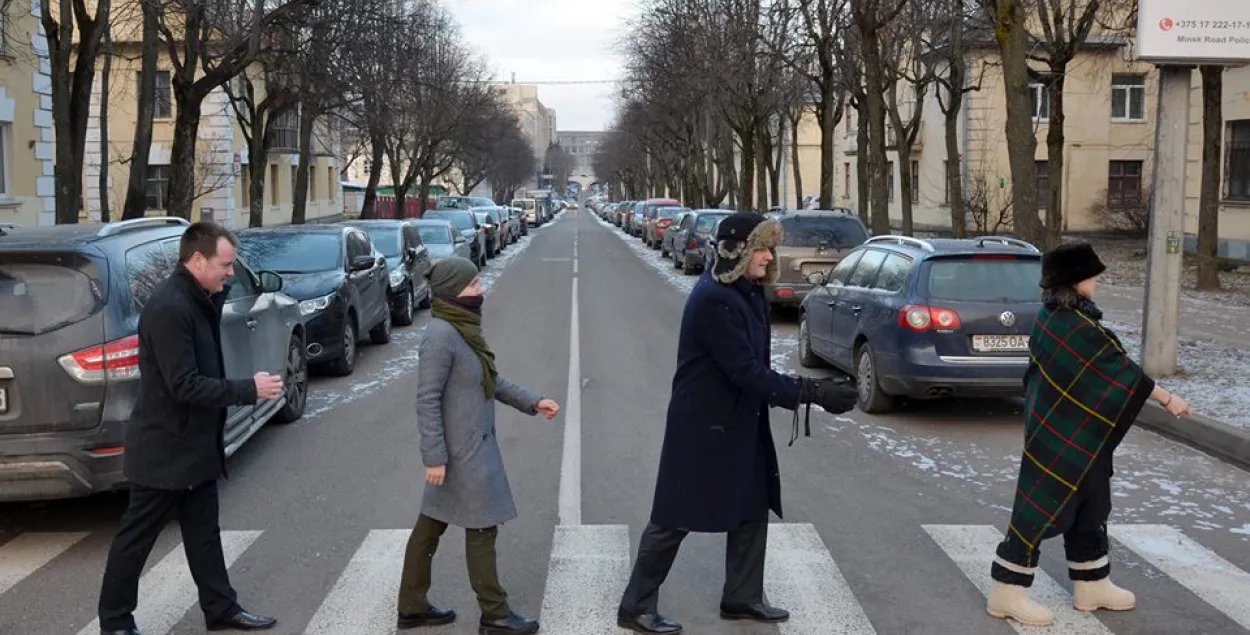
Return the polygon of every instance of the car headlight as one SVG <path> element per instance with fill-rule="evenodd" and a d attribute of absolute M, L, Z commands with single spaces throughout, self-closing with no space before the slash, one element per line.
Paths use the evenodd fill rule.
<path fill-rule="evenodd" d="M 405 279 L 405 277 L 402 271 L 397 269 L 398 270 L 391 271 L 389 275 L 389 282 L 392 287 L 397 287 L 403 283 Z"/>
<path fill-rule="evenodd" d="M 329 307 L 333 300 L 334 294 L 324 296 L 302 301 L 300 303 L 300 310 L 302 315 L 307 316 L 318 312 L 324 310 Z"/>

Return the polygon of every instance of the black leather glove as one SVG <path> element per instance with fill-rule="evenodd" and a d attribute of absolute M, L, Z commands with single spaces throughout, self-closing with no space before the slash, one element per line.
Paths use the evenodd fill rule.
<path fill-rule="evenodd" d="M 842 414 L 853 409 L 857 402 L 858 392 L 854 382 L 850 377 L 844 378 L 825 379 L 803 378 L 800 399 L 801 403 L 812 403 L 817 405 L 832 414 Z"/>

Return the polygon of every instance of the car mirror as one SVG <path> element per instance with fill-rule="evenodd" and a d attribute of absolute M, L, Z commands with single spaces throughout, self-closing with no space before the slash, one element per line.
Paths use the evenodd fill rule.
<path fill-rule="evenodd" d="M 377 256 L 374 263 L 381 267 L 386 267 L 386 261 L 385 257 L 381 256 Z"/>
<path fill-rule="evenodd" d="M 460 244 L 468 242 L 462 234 L 457 234 L 454 239 L 455 244 Z"/>
<path fill-rule="evenodd" d="M 355 257 L 351 262 L 351 271 L 356 272 L 370 269 L 377 264 L 372 255 L 361 255 Z"/>
<path fill-rule="evenodd" d="M 275 293 L 282 290 L 284 282 L 282 277 L 277 273 L 270 271 L 260 271 L 258 275 L 261 288 L 264 293 Z"/>
<path fill-rule="evenodd" d="M 409 258 L 414 259 L 418 256 L 418 251 L 416 247 L 409 247 L 406 249 L 406 253 Z"/>
<path fill-rule="evenodd" d="M 826 284 L 827 276 L 824 272 L 819 271 L 815 271 L 808 274 L 806 278 L 809 283 L 815 285 L 822 285 Z"/>

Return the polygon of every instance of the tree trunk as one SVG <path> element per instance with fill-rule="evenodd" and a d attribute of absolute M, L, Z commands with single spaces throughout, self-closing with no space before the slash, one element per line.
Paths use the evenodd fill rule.
<path fill-rule="evenodd" d="M 305 104 L 300 104 L 299 157 L 296 171 L 295 188 L 292 199 L 292 207 L 291 224 L 305 224 L 307 217 L 307 208 L 309 196 L 309 169 L 313 158 L 312 141 L 317 115 L 314 109 L 309 107 Z"/>
<path fill-rule="evenodd" d="M 754 193 L 756 158 L 756 138 L 754 129 L 743 129 L 735 131 L 738 135 L 741 143 L 741 157 L 740 161 L 741 171 L 737 176 L 739 189 L 738 205 L 742 207 L 748 207 L 752 205 L 754 200 Z"/>
<path fill-rule="evenodd" d="M 835 133 L 840 117 L 841 104 L 837 103 L 833 78 L 826 78 L 821 87 L 819 115 L 820 135 L 820 161 L 819 192 L 820 202 L 818 207 L 822 209 L 830 209 L 834 207 L 835 151 Z M 797 120 L 793 128 L 794 137 L 797 142 L 799 125 Z M 799 208 L 802 208 L 802 192 L 800 187 L 798 195 L 800 201 Z M 797 144 L 794 151 L 796 167 L 798 153 Z M 796 188 L 799 180 L 797 167 L 795 171 Z"/>
<path fill-rule="evenodd" d="M 760 143 L 756 153 L 756 201 L 755 206 L 758 211 L 763 212 L 769 209 L 769 168 L 771 149 L 772 145 L 770 136 L 761 125 Z"/>
<path fill-rule="evenodd" d="M 155 76 L 157 71 L 158 23 L 161 9 L 156 0 L 141 0 L 142 25 L 141 64 L 139 79 L 134 138 L 129 163 L 129 175 L 122 219 L 142 218 L 146 212 L 146 189 L 150 150 L 152 141 L 155 103 Z"/>
<path fill-rule="evenodd" d="M 385 141 L 381 134 L 370 133 L 371 169 L 364 196 L 360 215 L 360 219 L 376 219 L 376 208 L 377 190 L 381 176 L 381 166 L 383 161 L 385 146 Z"/>
<path fill-rule="evenodd" d="M 1064 124 L 1066 117 L 1064 108 L 1065 65 L 1051 69 L 1053 80 L 1050 86 L 1050 109 L 1047 136 L 1047 162 L 1049 193 L 1038 193 L 1039 197 L 1045 196 L 1048 202 L 1045 215 L 1045 250 L 1053 249 L 1060 244 L 1063 230 L 1063 197 L 1064 151 L 1065 143 Z"/>
<path fill-rule="evenodd" d="M 1045 231 L 1038 215 L 1037 171 L 1035 161 L 1037 143 L 1033 125 L 1028 69 L 1026 56 L 1032 45 L 1027 28 L 1028 8 L 1020 5 L 1021 0 L 1000 0 L 996 14 L 995 36 L 1000 48 L 1007 118 L 1005 129 L 1012 183 L 1012 219 L 1017 235 L 1038 245 L 1045 242 Z"/>
<path fill-rule="evenodd" d="M 904 135 L 900 132 L 895 135 L 899 137 L 896 155 L 899 165 L 901 225 L 901 230 L 904 235 L 910 236 L 914 235 L 914 224 L 912 202 L 912 183 L 911 156 L 909 144 L 903 139 Z"/>
<path fill-rule="evenodd" d="M 890 233 L 889 200 L 890 192 L 888 188 L 887 173 L 886 135 L 884 102 L 882 94 L 870 86 L 867 96 L 868 123 L 869 131 L 867 143 L 869 170 L 870 210 L 870 220 L 872 233 L 878 235 Z M 869 76 L 882 74 L 879 69 L 875 73 L 869 72 Z M 880 79 L 871 86 L 880 86 Z"/>
<path fill-rule="evenodd" d="M 868 119 L 865 113 L 866 107 L 857 111 L 857 137 L 856 170 L 857 196 L 858 215 L 865 224 L 870 224 L 870 186 L 871 176 L 869 168 L 869 132 Z"/>
<path fill-rule="evenodd" d="M 962 107 L 962 74 L 952 70 L 950 75 L 952 87 L 950 101 L 944 114 L 945 127 L 944 132 L 947 159 L 945 173 L 947 193 L 947 202 L 950 208 L 952 232 L 955 238 L 965 238 L 967 233 L 967 217 L 962 188 L 962 164 L 958 139 L 958 121 Z"/>
<path fill-rule="evenodd" d="M 176 107 L 174 127 L 174 136 L 170 161 L 168 214 L 186 219 L 191 219 L 192 205 L 197 193 L 198 185 L 196 181 L 196 147 L 203 100 L 204 96 L 195 93 L 189 89 L 180 89 L 175 82 L 174 91 Z"/>
<path fill-rule="evenodd" d="M 796 209 L 803 209 L 803 189 L 800 165 L 799 129 L 801 121 L 801 110 L 799 115 L 791 120 L 791 139 L 790 148 L 791 152 L 792 172 L 794 179 L 796 202 Z M 832 168 L 832 157 L 824 158 L 823 154 L 825 133 L 822 128 L 821 192 L 823 197 L 824 188 L 825 170 L 826 163 Z M 832 185 L 832 174 L 830 174 L 830 188 Z M 832 206 L 824 203 L 825 208 Z"/>
<path fill-rule="evenodd" d="M 1212 290 L 1221 288 L 1218 266 L 1218 252 L 1219 234 L 1218 230 L 1219 212 L 1218 204 L 1221 184 L 1222 135 L 1223 131 L 1222 106 L 1222 81 L 1223 67 L 1206 65 L 1200 67 L 1202 82 L 1202 100 L 1203 134 L 1200 196 L 1199 200 L 1197 250 L 1198 254 L 1197 289 Z"/>
<path fill-rule="evenodd" d="M 102 42 L 103 65 L 101 72 L 101 80 L 100 101 L 98 119 L 98 126 L 100 133 L 99 147 L 100 151 L 98 183 L 98 194 L 100 209 L 100 222 L 105 223 L 110 222 L 110 159 L 108 125 L 109 91 L 110 87 L 112 59 L 113 55 L 112 41 L 106 29 Z"/>

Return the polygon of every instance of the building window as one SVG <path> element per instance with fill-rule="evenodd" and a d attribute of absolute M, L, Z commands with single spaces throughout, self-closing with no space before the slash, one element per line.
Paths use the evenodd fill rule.
<path fill-rule="evenodd" d="M 1227 200 L 1250 202 L 1250 120 L 1228 121 L 1226 136 L 1227 141 L 1225 177 L 1227 191 L 1226 196 Z"/>
<path fill-rule="evenodd" d="M 1145 117 L 1145 75 L 1124 75 L 1118 74 L 1112 76 L 1111 109 L 1111 119 L 1119 121 L 1142 121 Z"/>
<path fill-rule="evenodd" d="M 886 185 L 888 197 L 888 201 L 891 202 L 894 200 L 894 188 L 895 190 L 894 177 L 893 162 L 887 162 L 886 169 Z"/>
<path fill-rule="evenodd" d="M 950 204 L 950 189 L 949 160 L 943 160 L 943 173 L 942 177 L 943 187 L 943 202 L 946 204 Z"/>
<path fill-rule="evenodd" d="M 1142 161 L 1111 161 L 1109 165 L 1108 190 L 1108 199 L 1107 203 L 1109 207 L 1134 207 L 1140 205 L 1142 200 Z"/>
<path fill-rule="evenodd" d="M 847 161 L 844 165 L 844 195 L 849 197 L 851 190 L 851 164 Z"/>
<path fill-rule="evenodd" d="M 276 206 L 278 205 L 280 201 L 278 187 L 279 189 L 279 166 L 275 164 L 270 164 L 270 195 L 271 205 Z"/>
<path fill-rule="evenodd" d="M 4 123 L 0 125 L 0 198 L 6 199 L 10 197 L 8 187 L 8 176 L 9 154 L 11 143 L 11 124 Z"/>
<path fill-rule="evenodd" d="M 920 179 L 920 169 L 918 161 L 913 160 L 911 163 L 911 200 L 914 204 L 919 202 Z"/>
<path fill-rule="evenodd" d="M 327 169 L 327 200 L 335 200 L 337 194 L 336 177 L 337 175 L 335 166 L 329 166 Z"/>
<path fill-rule="evenodd" d="M 1050 90 L 1048 86 L 1039 82 L 1032 82 L 1029 86 L 1031 100 L 1033 120 L 1041 122 L 1048 121 L 1049 117 L 1050 101 Z"/>
<path fill-rule="evenodd" d="M 168 202 L 169 165 L 149 165 L 147 170 L 146 187 L 146 210 L 167 210 Z"/>
<path fill-rule="evenodd" d="M 271 149 L 281 152 L 299 152 L 299 129 L 300 123 L 298 109 L 292 108 L 284 111 L 273 120 L 271 124 L 274 128 L 273 144 Z"/>
<path fill-rule="evenodd" d="M 156 71 L 153 118 L 156 119 L 167 119 L 172 118 L 172 93 L 171 76 L 169 71 Z M 136 73 L 136 86 L 138 86 L 142 78 L 142 72 Z"/>
<path fill-rule="evenodd" d="M 1050 197 L 1049 170 L 1049 165 L 1048 161 L 1036 161 L 1037 180 L 1036 182 L 1038 205 L 1039 209 L 1048 209 Z"/>

